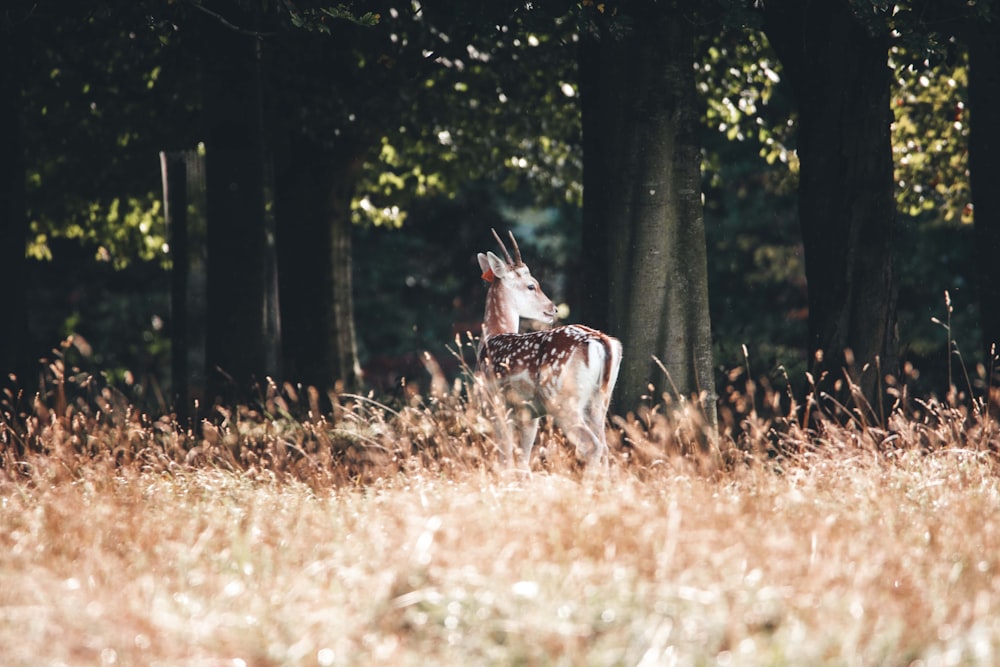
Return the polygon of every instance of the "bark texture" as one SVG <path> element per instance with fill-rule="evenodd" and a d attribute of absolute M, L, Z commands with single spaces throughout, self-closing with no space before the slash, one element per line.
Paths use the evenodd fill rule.
<path fill-rule="evenodd" d="M 706 250 L 701 195 L 699 120 L 693 70 L 695 25 L 673 4 L 645 2 L 630 6 L 627 22 L 606 25 L 598 44 L 590 44 L 583 65 L 597 70 L 584 73 L 585 94 L 596 95 L 596 110 L 585 100 L 584 132 L 591 152 L 585 154 L 585 219 L 590 233 L 604 225 L 609 265 L 609 332 L 621 339 L 625 350 L 617 393 L 621 411 L 635 409 L 645 395 L 658 402 L 661 390 L 687 397 L 704 391 L 714 420 L 714 384 L 708 302 Z M 654 363 L 654 355 L 662 361 L 668 376 Z"/>
<path fill-rule="evenodd" d="M 28 229 L 25 183 L 25 160 L 21 124 L 22 102 L 21 57 L 27 47 L 19 33 L 24 26 L 12 26 L 8 29 L 0 29 L 0 287 L 3 291 L 2 324 L 0 328 L 0 386 L 7 385 L 9 375 L 15 375 L 29 391 L 34 382 L 28 382 L 31 355 L 28 346 L 27 305 L 25 296 L 26 284 L 25 275 L 27 267 L 25 252 Z"/>
<path fill-rule="evenodd" d="M 171 268 L 171 378 L 174 407 L 178 420 L 183 423 L 188 419 L 190 397 L 190 377 L 188 365 L 189 345 L 188 293 L 190 262 L 187 211 L 188 200 L 187 189 L 187 162 L 184 154 L 161 152 L 160 156 L 165 220 L 170 234 Z"/>
<path fill-rule="evenodd" d="M 993 5 L 991 22 L 974 22 L 969 28 L 970 81 L 969 86 L 971 113 L 969 156 L 972 195 L 974 203 L 974 232 L 976 243 L 980 314 L 983 344 L 988 360 L 994 359 L 1000 351 L 1000 239 L 1000 204 L 995 191 L 1000 179 L 1000 124 L 994 118 L 1000 108 L 1000 9 Z M 996 367 L 995 362 L 987 367 Z"/>
<path fill-rule="evenodd" d="M 361 381 L 353 314 L 350 197 L 355 187 L 360 160 L 353 152 L 331 153 L 315 145 L 295 140 L 289 144 L 293 150 L 279 164 L 277 179 L 278 246 L 283 324 L 284 354 L 287 375 L 290 379 L 323 389 L 339 386 L 355 390 Z"/>
<path fill-rule="evenodd" d="M 277 359 L 276 300 L 273 289 L 265 205 L 266 173 L 261 74 L 258 38 L 229 28 L 209 15 L 202 20 L 206 38 L 204 82 L 204 117 L 206 125 L 207 235 L 208 261 L 207 273 L 206 348 L 209 392 L 217 397 L 247 392 L 254 383 L 263 383 L 266 376 L 278 376 Z M 252 17 L 229 17 L 234 25 L 253 26 Z"/>
<path fill-rule="evenodd" d="M 582 143 L 584 156 L 583 169 L 584 203 L 582 211 L 582 226 L 581 281 L 582 291 L 581 317 L 583 322 L 600 330 L 607 330 L 609 325 L 609 249 L 610 227 L 605 220 L 607 209 L 606 195 L 608 191 L 607 174 L 602 150 L 605 142 L 601 140 L 602 125 L 601 82 L 601 40 L 593 33 L 585 32 L 582 36 L 578 52 L 580 79 L 582 124 L 584 129 Z"/>
<path fill-rule="evenodd" d="M 800 161 L 799 212 L 804 246 L 809 308 L 809 348 L 820 389 L 848 399 L 847 384 L 838 385 L 847 371 L 867 402 L 874 407 L 879 401 L 880 374 L 894 373 L 898 362 L 898 334 L 896 328 L 896 284 L 893 256 L 896 228 L 891 142 L 890 71 L 887 64 L 889 30 L 875 19 L 856 16 L 847 0 L 770 0 L 765 5 L 765 31 L 782 62 L 796 98 L 799 114 L 797 149 Z"/>

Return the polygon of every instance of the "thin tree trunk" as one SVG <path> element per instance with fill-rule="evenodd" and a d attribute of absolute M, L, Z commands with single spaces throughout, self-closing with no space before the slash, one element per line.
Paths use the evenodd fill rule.
<path fill-rule="evenodd" d="M 3 324 L 0 328 L 0 387 L 7 384 L 9 375 L 17 376 L 21 384 L 29 389 L 34 383 L 29 381 L 31 355 L 28 348 L 27 303 L 25 295 L 27 262 L 25 252 L 28 230 L 25 183 L 25 158 L 21 127 L 22 100 L 21 81 L 21 58 L 27 46 L 13 29 L 0 31 L 0 234 L 0 283 L 5 295 L 3 306 Z"/>
<path fill-rule="evenodd" d="M 187 420 L 190 396 L 189 388 L 190 376 L 188 369 L 188 329 L 189 325 L 188 314 L 189 254 L 187 208 L 187 159 L 183 152 L 160 152 L 165 217 L 170 236 L 171 278 L 171 378 L 174 407 L 178 421 L 184 424 Z"/>
<path fill-rule="evenodd" d="M 887 65 L 888 30 L 874 25 L 870 16 L 862 23 L 845 0 L 770 0 L 765 6 L 765 31 L 782 61 L 799 107 L 798 152 L 800 161 L 799 210 L 805 255 L 809 305 L 809 350 L 820 389 L 847 401 L 850 391 L 843 381 L 845 369 L 869 406 L 880 406 L 880 374 L 894 373 L 898 360 L 898 335 L 896 329 L 896 281 L 892 257 L 896 226 L 890 130 L 890 72 Z"/>
<path fill-rule="evenodd" d="M 332 296 L 333 324 L 330 334 L 330 345 L 335 354 L 334 378 L 339 382 L 336 386 L 342 390 L 355 390 L 361 386 L 362 374 L 358 357 L 357 342 L 354 320 L 353 293 L 352 226 L 350 218 L 350 198 L 345 201 L 334 195 L 330 221 L 331 231 L 331 269 L 333 292 Z"/>
<path fill-rule="evenodd" d="M 1000 124 L 996 118 L 1000 103 L 1000 12 L 994 4 L 992 22 L 971 24 L 969 38 L 970 68 L 969 92 L 971 111 L 969 150 L 972 195 L 974 202 L 974 232 L 976 243 L 980 314 L 983 343 L 989 367 L 996 370 L 994 360 L 1000 352 L 1000 253 L 1000 204 L 995 189 L 1000 180 Z"/>
<path fill-rule="evenodd" d="M 597 133 L 601 143 L 597 155 L 585 154 L 585 169 L 596 168 L 598 174 L 588 180 L 588 187 L 605 183 L 607 188 L 596 195 L 585 190 L 585 206 L 603 206 L 597 216 L 609 229 L 610 266 L 610 332 L 621 338 L 625 351 L 617 394 L 623 409 L 635 409 L 645 395 L 656 401 L 663 390 L 685 399 L 704 391 L 710 420 L 715 421 L 715 398 L 708 302 L 706 249 L 701 205 L 700 147 L 697 141 L 698 116 L 693 75 L 694 27 L 674 8 L 647 2 L 635 6 L 624 36 L 602 35 L 600 46 L 600 114 L 585 119 L 584 133 Z M 666 376 L 654 360 L 654 355 L 665 365 Z"/>

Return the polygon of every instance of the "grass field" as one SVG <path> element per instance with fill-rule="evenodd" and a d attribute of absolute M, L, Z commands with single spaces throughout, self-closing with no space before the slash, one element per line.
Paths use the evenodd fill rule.
<path fill-rule="evenodd" d="M 614 458 L 607 479 L 580 475 L 557 434 L 543 433 L 546 447 L 529 478 L 500 474 L 491 461 L 488 419 L 471 400 L 451 391 L 393 410 L 359 397 L 345 398 L 325 417 L 315 410 L 316 397 L 272 388 L 258 407 L 215 412 L 200 434 L 148 417 L 108 390 L 80 398 L 57 385 L 50 401 L 0 423 L 0 665 L 25 665 L 990 665 L 1000 663 L 1000 482 L 995 425 L 976 409 L 925 403 L 894 414 L 884 429 L 859 420 L 816 419 L 807 430 L 788 416 L 763 417 L 745 395 L 727 398 L 720 454 L 702 451 L 698 418 L 660 408 L 612 428 Z"/>

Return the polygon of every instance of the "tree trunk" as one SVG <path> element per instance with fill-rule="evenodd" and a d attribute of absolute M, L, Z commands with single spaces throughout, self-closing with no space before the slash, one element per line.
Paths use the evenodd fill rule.
<path fill-rule="evenodd" d="M 653 401 L 663 389 L 686 398 L 704 391 L 711 420 L 715 419 L 715 397 L 707 287 L 707 262 L 701 199 L 699 125 L 694 76 L 694 25 L 671 7 L 644 1 L 629 18 L 624 35 L 613 36 L 607 31 L 601 36 L 599 62 L 600 113 L 584 117 L 584 132 L 598 135 L 600 143 L 597 153 L 585 154 L 585 169 L 591 172 L 585 192 L 585 207 L 603 207 L 595 216 L 607 226 L 610 267 L 610 332 L 621 338 L 625 352 L 618 387 L 618 400 L 624 409 L 635 408 L 653 385 Z M 654 356 L 663 361 L 668 377 L 653 360 Z"/>
<path fill-rule="evenodd" d="M 277 176 L 278 252 L 286 372 L 289 379 L 323 389 L 338 387 L 357 389 L 361 379 L 353 316 L 350 200 L 357 182 L 360 158 L 356 150 L 344 147 L 333 156 L 318 145 L 303 139 L 294 139 L 288 143 L 289 153 L 280 162 Z"/>
<path fill-rule="evenodd" d="M 994 360 L 1000 351 L 1000 260 L 1000 201 L 993 190 L 1000 181 L 1000 125 L 994 117 L 1000 103 L 1000 9 L 993 5 L 992 20 L 984 23 L 975 22 L 970 25 L 969 43 L 970 65 L 969 93 L 971 110 L 969 154 L 971 188 L 974 204 L 974 233 L 976 242 L 981 330 L 988 368 L 995 368 Z"/>
<path fill-rule="evenodd" d="M 605 160 L 601 152 L 603 143 L 600 136 L 602 131 L 601 42 L 595 34 L 583 33 L 578 49 L 582 123 L 584 129 L 582 143 L 584 157 L 583 170 L 584 203 L 582 211 L 582 249 L 579 274 L 582 287 L 581 322 L 601 330 L 607 330 L 609 323 L 609 227 L 604 218 L 607 208 L 606 195 L 608 191 L 607 174 L 603 167 Z"/>
<path fill-rule="evenodd" d="M 26 284 L 25 278 L 27 263 L 25 252 L 28 230 L 26 207 L 24 144 L 21 128 L 22 99 L 20 62 L 26 46 L 12 25 L 10 30 L 0 30 L 0 233 L 0 283 L 5 295 L 3 306 L 3 324 L 0 328 L 0 386 L 8 385 L 8 375 L 14 375 L 29 388 L 35 383 L 29 382 L 31 352 L 28 347 Z"/>
<path fill-rule="evenodd" d="M 330 225 L 331 229 L 331 242 L 330 247 L 331 261 L 333 326 L 330 335 L 330 347 L 333 352 L 334 367 L 332 377 L 336 379 L 338 389 L 354 390 L 360 387 L 362 376 L 358 355 L 354 316 L 353 295 L 352 226 L 350 216 L 350 197 L 343 198 L 341 188 L 354 180 L 348 179 L 334 185 L 331 197 Z"/>
<path fill-rule="evenodd" d="M 330 292 L 330 229 L 325 220 L 323 202 L 316 195 L 326 180 L 319 162 L 319 148 L 308 144 L 292 144 L 296 147 L 287 158 L 279 159 L 276 174 L 277 245 L 279 268 L 279 294 L 283 327 L 283 362 L 287 380 L 321 388 L 331 387 L 333 379 L 326 333 L 331 327 L 328 296 Z"/>
<path fill-rule="evenodd" d="M 243 394 L 256 382 L 263 382 L 265 376 L 277 375 L 277 332 L 274 327 L 276 300 L 271 291 L 267 218 L 265 212 L 266 162 L 262 116 L 262 88 L 258 38 L 233 30 L 211 16 L 204 18 L 205 39 L 204 116 L 206 125 L 207 235 L 208 252 L 206 358 L 210 394 L 225 397 Z M 253 24 L 245 17 L 227 16 L 232 24 L 244 27 Z"/>
<path fill-rule="evenodd" d="M 890 71 L 887 64 L 889 31 L 871 17 L 857 18 L 846 0 L 770 0 L 765 5 L 765 31 L 782 61 L 799 108 L 798 153 L 800 161 L 799 212 L 805 255 L 809 308 L 809 347 L 820 389 L 845 400 L 851 395 L 842 381 L 846 370 L 869 406 L 879 405 L 880 374 L 894 373 L 898 363 L 898 335 L 896 329 L 896 283 L 892 252 L 896 228 L 891 140 Z"/>
<path fill-rule="evenodd" d="M 188 417 L 190 393 L 189 388 L 190 376 L 187 362 L 189 353 L 188 336 L 189 321 L 188 316 L 189 254 L 187 208 L 188 204 L 187 189 L 187 162 L 185 154 L 180 152 L 160 152 L 165 219 L 169 233 L 171 268 L 171 306 L 170 313 L 171 349 L 171 381 L 174 409 L 179 423 L 186 423 Z"/>

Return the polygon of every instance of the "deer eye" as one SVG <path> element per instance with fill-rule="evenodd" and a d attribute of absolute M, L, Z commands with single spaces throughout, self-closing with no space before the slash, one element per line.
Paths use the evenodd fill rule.
<path fill-rule="evenodd" d="M 535 285 L 533 284 L 529 284 L 526 288 L 530 291 L 534 291 L 537 289 Z"/>

